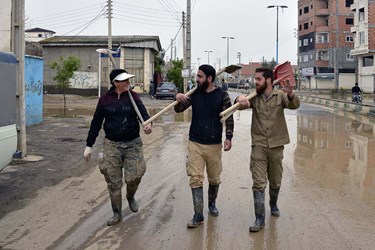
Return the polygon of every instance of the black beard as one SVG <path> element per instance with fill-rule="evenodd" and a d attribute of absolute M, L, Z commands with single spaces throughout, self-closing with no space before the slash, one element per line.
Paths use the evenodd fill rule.
<path fill-rule="evenodd" d="M 208 88 L 209 84 L 207 80 L 201 84 L 197 84 L 197 87 L 198 91 L 204 91 Z"/>
<path fill-rule="evenodd" d="M 268 85 L 264 84 L 261 86 L 256 86 L 256 90 L 257 94 L 261 94 L 266 90 L 267 86 Z"/>

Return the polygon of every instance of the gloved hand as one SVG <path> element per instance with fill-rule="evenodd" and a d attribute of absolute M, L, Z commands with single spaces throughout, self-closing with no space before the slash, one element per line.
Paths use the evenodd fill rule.
<path fill-rule="evenodd" d="M 89 147 L 87 145 L 84 151 L 84 154 L 83 155 L 85 160 L 88 161 L 91 159 L 91 156 L 93 152 L 92 147 Z"/>

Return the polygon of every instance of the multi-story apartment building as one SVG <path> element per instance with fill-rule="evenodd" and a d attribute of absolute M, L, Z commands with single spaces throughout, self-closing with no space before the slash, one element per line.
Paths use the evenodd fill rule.
<path fill-rule="evenodd" d="M 350 52 L 354 45 L 354 37 L 350 29 L 355 21 L 353 19 L 354 13 L 349 9 L 354 0 L 298 0 L 298 48 L 299 57 L 298 62 L 302 78 L 306 80 L 301 82 L 309 88 L 317 89 L 350 88 L 354 85 L 357 64 L 356 60 Z"/>
<path fill-rule="evenodd" d="M 354 35 L 354 48 L 351 52 L 351 55 L 358 57 L 358 82 L 360 87 L 366 92 L 375 92 L 375 66 L 374 62 L 375 48 L 375 0 L 354 0 L 354 3 L 351 5 L 351 9 L 354 13 L 354 25 L 351 29 Z"/>

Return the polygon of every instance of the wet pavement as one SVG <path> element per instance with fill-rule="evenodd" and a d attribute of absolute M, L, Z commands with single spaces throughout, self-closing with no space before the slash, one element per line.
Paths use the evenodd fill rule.
<path fill-rule="evenodd" d="M 124 198 L 122 223 L 112 227 L 106 227 L 106 220 L 112 215 L 105 183 L 98 169 L 88 170 L 85 176 L 68 178 L 57 185 L 40 190 L 38 196 L 21 209 L 8 214 L 0 220 L 0 248 L 9 249 L 372 249 L 375 242 L 375 142 L 375 119 L 359 116 L 351 117 L 337 111 L 324 109 L 317 106 L 303 104 L 300 109 L 293 111 L 285 110 L 291 142 L 285 147 L 283 180 L 279 202 L 281 217 L 269 217 L 269 206 L 266 205 L 266 228 L 258 233 L 250 234 L 247 229 L 254 221 L 254 213 L 251 187 L 252 183 L 249 168 L 251 145 L 250 139 L 251 110 L 238 111 L 234 114 L 235 128 L 232 151 L 223 153 L 223 173 L 217 204 L 220 214 L 217 218 L 207 214 L 207 181 L 204 188 L 205 196 L 204 224 L 196 229 L 187 229 L 186 224 L 193 215 L 192 200 L 185 169 L 187 138 L 191 111 L 176 115 L 172 109 L 154 123 L 153 132 L 150 136 L 142 135 L 148 168 L 136 195 L 140 209 L 138 213 L 131 213 Z M 152 115 L 162 109 L 157 107 L 148 109 Z"/>

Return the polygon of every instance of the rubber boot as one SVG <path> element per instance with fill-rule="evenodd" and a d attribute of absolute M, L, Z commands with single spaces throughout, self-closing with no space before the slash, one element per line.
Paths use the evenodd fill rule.
<path fill-rule="evenodd" d="M 264 228 L 265 222 L 265 195 L 264 191 L 254 191 L 253 193 L 254 201 L 254 205 L 256 221 L 255 222 L 249 229 L 250 232 L 257 232 Z"/>
<path fill-rule="evenodd" d="M 278 196 L 280 188 L 274 189 L 269 188 L 270 201 L 269 202 L 271 211 L 271 215 L 276 217 L 280 216 L 280 212 L 277 205 Z"/>
<path fill-rule="evenodd" d="M 127 191 L 126 198 L 127 198 L 130 210 L 135 213 L 138 212 L 138 205 L 134 197 L 136 192 L 138 188 L 138 186 L 140 182 L 140 180 L 136 180 L 127 184 Z"/>
<path fill-rule="evenodd" d="M 122 199 L 121 190 L 118 194 L 118 192 L 115 194 L 110 194 L 111 203 L 113 212 L 114 213 L 113 217 L 108 220 L 107 223 L 108 226 L 112 226 L 118 223 L 122 220 Z"/>
<path fill-rule="evenodd" d="M 208 201 L 209 211 L 210 215 L 215 216 L 215 217 L 219 215 L 219 212 L 217 208 L 216 207 L 216 200 L 218 193 L 219 185 L 213 185 L 209 184 L 208 197 Z"/>
<path fill-rule="evenodd" d="M 192 188 L 192 192 L 194 208 L 194 213 L 195 211 L 193 218 L 187 225 L 188 228 L 195 228 L 202 224 L 204 220 L 203 211 L 203 202 L 204 204 L 203 197 L 203 187 L 199 187 L 201 188 Z"/>

